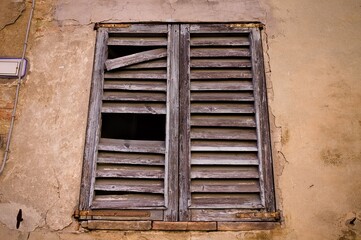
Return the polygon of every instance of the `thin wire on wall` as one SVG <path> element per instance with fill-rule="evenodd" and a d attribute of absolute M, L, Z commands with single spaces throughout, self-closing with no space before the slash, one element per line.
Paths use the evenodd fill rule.
<path fill-rule="evenodd" d="M 0 170 L 0 175 L 1 175 L 5 167 L 5 165 L 7 161 L 9 152 L 11 139 L 14 125 L 15 118 L 17 107 L 21 82 L 21 78 L 23 66 L 23 64 L 25 57 L 26 50 L 27 48 L 29 35 L 32 17 L 33 17 L 33 13 L 35 8 L 35 0 L 32 0 L 31 10 L 30 13 L 27 25 L 26 33 L 24 43 L 22 55 L 19 67 L 17 82 L 16 93 L 14 102 L 14 106 L 12 112 L 10 126 L 7 138 L 7 141 L 3 159 Z"/>

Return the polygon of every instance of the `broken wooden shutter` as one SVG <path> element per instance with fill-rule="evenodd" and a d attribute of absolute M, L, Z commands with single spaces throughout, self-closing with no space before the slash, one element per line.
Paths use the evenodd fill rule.
<path fill-rule="evenodd" d="M 249 29 L 233 28 L 228 25 L 181 25 L 181 103 L 180 124 L 181 128 L 180 167 L 181 190 L 180 201 L 180 220 L 203 221 L 242 221 L 237 213 L 244 210 L 272 210 L 272 198 L 269 187 L 269 180 L 265 180 L 265 174 L 271 174 L 269 169 L 265 170 L 263 161 L 270 161 L 267 115 L 262 55 L 259 31 Z"/>
<path fill-rule="evenodd" d="M 92 162 L 85 168 L 90 168 L 91 175 L 82 176 L 91 180 L 88 192 L 89 198 L 81 202 L 88 202 L 88 207 L 83 203 L 83 209 L 146 209 L 151 210 L 149 216 L 145 219 L 162 220 L 170 220 L 176 218 L 176 212 L 169 210 L 177 207 L 177 196 L 175 191 L 169 191 L 169 186 L 174 186 L 176 179 L 172 173 L 177 170 L 172 166 L 177 166 L 178 145 L 177 141 L 178 107 L 178 86 L 177 56 L 178 32 L 177 27 L 164 25 L 130 25 L 123 28 L 99 29 L 96 58 L 93 77 L 96 82 L 92 85 L 91 103 L 89 116 L 94 118 L 88 122 L 87 142 L 85 158 L 91 158 Z"/>

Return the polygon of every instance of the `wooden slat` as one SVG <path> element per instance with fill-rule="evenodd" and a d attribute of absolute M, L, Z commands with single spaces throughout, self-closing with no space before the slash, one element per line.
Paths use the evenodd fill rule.
<path fill-rule="evenodd" d="M 165 79 L 167 78 L 166 71 L 164 70 L 128 70 L 126 71 L 121 71 L 109 72 L 105 73 L 105 78 L 108 79 L 129 79 L 127 80 L 136 79 Z"/>
<path fill-rule="evenodd" d="M 159 33 L 167 33 L 168 29 L 166 24 L 114 24 L 100 23 L 100 26 L 107 27 L 108 27 L 109 34 L 110 33 L 114 34 L 123 33 L 127 34 L 132 33 L 139 35 L 140 34 L 144 34 L 144 36 L 159 36 Z"/>
<path fill-rule="evenodd" d="M 214 58 L 210 59 L 191 59 L 191 63 L 190 64 L 191 68 L 250 68 L 252 65 L 250 60 L 248 59 L 233 59 Z"/>
<path fill-rule="evenodd" d="M 252 113 L 254 112 L 254 108 L 253 104 L 243 103 L 204 103 L 194 102 L 196 103 L 191 103 L 191 113 L 226 113 L 224 114 L 231 113 Z"/>
<path fill-rule="evenodd" d="M 266 226 L 262 226 L 257 225 L 258 228 L 250 228 L 249 223 L 256 224 L 262 224 L 273 223 L 270 221 L 276 221 L 277 218 L 266 215 L 271 215 L 271 213 L 262 212 L 257 210 L 253 211 L 248 211 L 237 209 L 198 209 L 200 210 L 194 209 L 192 212 L 193 219 L 191 220 L 198 221 L 218 221 L 218 226 L 222 224 L 222 221 L 225 221 L 226 224 L 234 224 L 234 228 L 227 228 L 225 226 L 222 230 L 262 230 L 270 229 Z M 246 213 L 251 215 L 252 217 L 245 217 L 241 218 L 236 216 L 240 213 Z M 252 216 L 252 212 L 256 216 Z M 263 216 L 257 216 L 258 215 L 265 215 Z M 217 229 L 221 230 L 220 228 Z"/>
<path fill-rule="evenodd" d="M 242 181 L 238 180 L 210 180 L 212 181 L 206 180 L 193 180 L 191 184 L 191 192 L 195 192 L 204 193 L 208 192 L 215 193 L 245 193 L 249 192 L 251 193 L 255 192 L 256 193 L 260 191 L 259 185 L 259 181 L 246 180 Z"/>
<path fill-rule="evenodd" d="M 218 37 L 214 37 L 218 35 L 212 35 L 214 36 L 202 37 L 192 37 L 191 40 L 191 46 L 246 46 L 250 45 L 249 39 L 245 37 L 224 37 L 222 36 Z"/>
<path fill-rule="evenodd" d="M 108 103 L 103 103 L 102 110 L 103 113 L 137 113 L 158 114 L 165 114 L 166 112 L 166 107 L 165 103 L 152 103 L 148 102 L 140 103 L 112 103 L 106 102 Z"/>
<path fill-rule="evenodd" d="M 151 141 L 131 140 L 111 139 L 101 138 L 98 145 L 98 150 L 110 151 L 129 152 L 150 153 L 165 153 L 165 145 L 164 141 Z"/>
<path fill-rule="evenodd" d="M 129 91 L 104 91 L 103 96 L 103 100 L 107 100 L 126 101 L 149 101 L 154 102 L 166 101 L 166 93 L 162 92 L 149 92 Z"/>
<path fill-rule="evenodd" d="M 211 70 L 192 70 L 191 73 L 191 79 L 247 79 L 252 78 L 252 74 L 250 71 L 232 70 L 217 70 L 219 71 Z"/>
<path fill-rule="evenodd" d="M 108 46 L 167 46 L 167 39 L 144 38 L 136 37 L 134 38 L 136 39 L 131 39 L 123 37 L 122 38 L 110 37 L 107 42 Z"/>
<path fill-rule="evenodd" d="M 133 54 L 122 57 L 107 60 L 105 63 L 106 68 L 108 71 L 111 70 L 122 67 L 137 63 L 148 61 L 150 60 L 162 58 L 167 56 L 167 52 L 166 48 L 160 48 L 158 49 L 157 49 L 145 51 L 138 53 Z"/>
<path fill-rule="evenodd" d="M 191 126 L 210 126 L 231 127 L 255 127 L 256 125 L 254 116 L 231 115 L 199 114 L 200 115 L 194 114 L 192 114 L 190 121 Z"/>
<path fill-rule="evenodd" d="M 166 91 L 167 86 L 165 81 L 105 81 L 104 85 L 104 89 L 110 89 L 129 90 L 152 91 Z"/>
<path fill-rule="evenodd" d="M 232 194 L 228 193 L 220 194 L 205 194 L 193 193 L 192 196 L 192 202 L 190 208 L 258 208 L 262 206 L 260 200 L 258 193 L 249 194 L 251 193 L 239 194 Z"/>
<path fill-rule="evenodd" d="M 126 194 L 122 195 L 96 195 L 91 207 L 94 209 L 135 209 L 133 208 L 142 209 L 155 209 L 164 208 L 164 200 L 163 195 L 157 194 Z"/>
<path fill-rule="evenodd" d="M 191 48 L 190 55 L 192 57 L 249 57 L 251 54 L 249 50 L 250 49 L 242 48 Z"/>
<path fill-rule="evenodd" d="M 164 193 L 164 185 L 163 181 L 145 180 L 135 180 L 137 179 L 126 180 L 120 179 L 122 180 L 116 179 L 97 179 L 95 183 L 95 188 L 93 189 L 100 191 L 108 191 L 115 192 L 113 191 L 127 192 L 160 193 Z"/>
<path fill-rule="evenodd" d="M 227 91 L 229 92 L 224 91 L 220 92 L 210 91 L 201 92 L 195 91 L 191 93 L 191 101 L 206 101 L 210 102 L 217 101 L 253 101 L 254 99 L 253 94 L 250 92 L 243 92 Z"/>
<path fill-rule="evenodd" d="M 240 90 L 253 90 L 253 85 L 251 81 L 230 80 L 214 79 L 210 80 L 212 81 L 197 80 L 193 80 L 191 83 L 191 88 L 189 88 L 193 91 L 206 91 L 208 90 L 213 91 L 211 90 L 220 91 L 231 90 L 235 91 Z"/>
<path fill-rule="evenodd" d="M 230 166 L 232 167 L 205 167 L 201 166 L 203 167 L 192 167 L 191 174 L 191 178 L 194 179 L 200 178 L 201 179 L 240 179 L 259 178 L 259 173 L 257 167 L 251 168 Z"/>
<path fill-rule="evenodd" d="M 97 170 L 96 173 L 96 177 L 99 178 L 137 178 L 141 179 L 145 178 L 154 179 L 163 179 L 164 177 L 164 171 L 162 170 L 136 169 L 128 170 L 130 169 L 125 169 L 123 170 L 120 169 L 116 170 Z"/>
<path fill-rule="evenodd" d="M 191 156 L 191 164 L 194 165 L 258 165 L 259 163 L 257 153 L 247 153 L 221 152 L 193 152 Z"/>
<path fill-rule="evenodd" d="M 141 63 L 131 65 L 123 68 L 124 69 L 151 69 L 166 68 L 167 66 L 167 60 L 165 59 L 159 59 L 157 60 L 149 61 Z"/>
<path fill-rule="evenodd" d="M 244 33 L 246 34 L 250 32 L 250 29 L 248 28 L 237 28 L 233 27 L 238 24 L 234 24 L 231 23 L 227 24 L 191 24 L 189 30 L 192 36 L 195 32 L 196 33 L 208 34 L 213 33 L 219 34 L 224 33 Z"/>
<path fill-rule="evenodd" d="M 236 152 L 243 151 L 257 151 L 257 142 L 255 141 L 240 141 L 234 140 L 230 141 L 230 140 L 226 141 L 218 140 L 192 140 L 191 145 L 191 150 L 194 151 L 238 151 Z"/>
<path fill-rule="evenodd" d="M 164 155 L 160 154 L 152 154 L 130 153 L 125 153 L 121 152 L 117 153 L 101 152 L 99 152 L 97 161 L 98 163 L 119 164 L 141 165 L 164 165 Z"/>
<path fill-rule="evenodd" d="M 192 127 L 191 132 L 191 139 L 214 139 L 235 140 L 257 140 L 257 136 L 256 129 L 251 129 L 229 128 L 217 128 L 211 127 L 213 128 L 201 127 Z"/>

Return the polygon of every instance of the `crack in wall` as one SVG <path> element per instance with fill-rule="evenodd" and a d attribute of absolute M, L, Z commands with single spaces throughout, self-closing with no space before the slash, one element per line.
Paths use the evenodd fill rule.
<path fill-rule="evenodd" d="M 4 29 L 4 28 L 9 26 L 15 24 L 17 21 L 22 15 L 26 8 L 26 6 L 24 2 L 21 5 L 20 9 L 18 9 L 18 14 L 13 18 L 15 19 L 12 19 L 5 23 L 1 25 L 0 26 L 0 31 Z"/>

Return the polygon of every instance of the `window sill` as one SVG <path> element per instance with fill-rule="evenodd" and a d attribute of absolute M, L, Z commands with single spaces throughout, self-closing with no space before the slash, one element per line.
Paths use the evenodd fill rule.
<path fill-rule="evenodd" d="M 271 230 L 280 226 L 280 222 L 175 222 L 153 221 L 120 221 L 98 220 L 89 220 L 81 222 L 81 226 L 89 230 L 121 230 L 150 231 L 148 230 L 155 231 L 240 231 L 263 230 Z"/>

